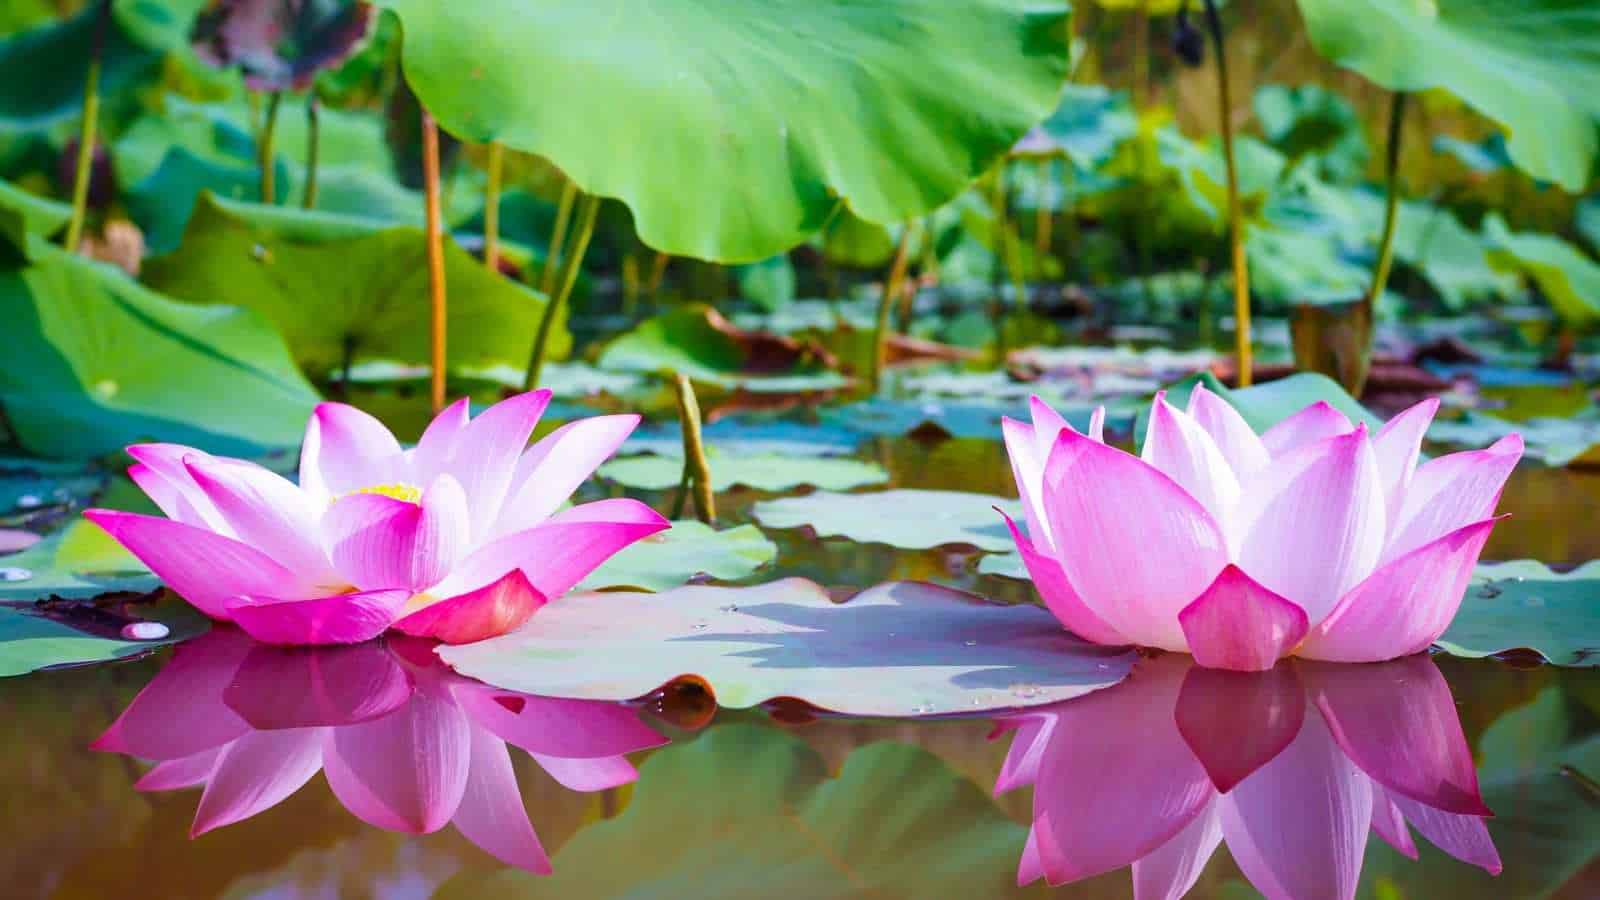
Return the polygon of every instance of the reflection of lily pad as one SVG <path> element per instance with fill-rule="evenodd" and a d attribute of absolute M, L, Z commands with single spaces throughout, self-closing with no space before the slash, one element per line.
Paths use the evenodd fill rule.
<path fill-rule="evenodd" d="M 585 828 L 556 855 L 553 877 L 535 877 L 508 869 L 483 878 L 464 877 L 445 885 L 439 900 L 569 898 L 596 900 L 649 897 L 724 898 L 778 896 L 820 898 L 909 897 L 1010 897 L 1016 861 L 1027 831 L 1010 820 L 983 791 L 929 751 L 903 743 L 878 742 L 853 751 L 833 779 L 826 760 L 799 737 L 776 728 L 742 724 L 715 727 L 698 738 L 657 751 L 641 765 L 641 780 L 623 814 Z"/>
<path fill-rule="evenodd" d="M 810 484 L 828 490 L 841 490 L 887 482 L 888 472 L 875 463 L 849 458 L 786 455 L 723 450 L 712 444 L 706 448 L 713 490 L 720 492 L 736 485 L 742 485 L 765 491 L 779 492 Z M 628 487 L 659 490 L 670 488 L 679 483 L 683 467 L 680 454 L 635 456 L 615 459 L 600 467 L 599 475 Z"/>
<path fill-rule="evenodd" d="M 1455 618 L 1437 645 L 1455 655 L 1476 658 L 1515 649 L 1535 649 L 1556 665 L 1600 667 L 1600 560 L 1592 561 L 1568 573 L 1558 574 L 1535 560 L 1479 565 Z"/>
<path fill-rule="evenodd" d="M 849 714 L 898 716 L 966 712 L 1033 705 L 1073 698 L 1116 683 L 1127 675 L 1133 655 L 1085 643 L 1066 632 L 1048 611 L 1032 605 L 996 605 L 948 588 L 913 582 L 883 583 L 840 605 L 810 580 L 792 578 L 747 588 L 687 587 L 660 594 L 612 593 L 569 595 L 542 608 L 526 627 L 505 636 L 470 645 L 439 648 L 440 656 L 462 673 L 511 690 L 561 697 L 619 700 L 641 696 L 680 676 L 694 674 L 708 683 L 723 707 L 744 708 L 778 697 L 795 697 L 827 710 Z"/>
<path fill-rule="evenodd" d="M 578 591 L 612 587 L 630 587 L 653 591 L 661 591 L 676 587 L 702 575 L 721 580 L 734 580 L 748 576 L 776 558 L 778 548 L 756 526 L 744 525 L 719 531 L 703 523 L 691 520 L 674 522 L 671 528 L 630 545 L 612 557 L 579 584 Z"/>
<path fill-rule="evenodd" d="M 1525 456 L 1556 466 L 1578 465 L 1587 466 L 1600 466 L 1600 418 L 1590 417 L 1557 418 L 1541 417 L 1515 422 L 1506 421 L 1487 414 L 1469 411 L 1458 420 L 1436 421 L 1428 430 L 1428 438 L 1433 441 L 1473 448 L 1485 446 L 1513 432 L 1520 433 L 1526 443 Z"/>
<path fill-rule="evenodd" d="M 1021 517 L 1019 502 L 990 495 L 963 492 L 911 489 L 898 489 L 880 492 L 851 494 L 823 492 L 756 503 L 752 515 L 764 526 L 771 528 L 812 527 L 820 537 L 840 536 L 858 542 L 876 542 L 906 549 L 927 549 L 947 545 L 967 544 L 992 552 L 1010 551 L 1014 545 L 998 508 L 1014 518 Z"/>

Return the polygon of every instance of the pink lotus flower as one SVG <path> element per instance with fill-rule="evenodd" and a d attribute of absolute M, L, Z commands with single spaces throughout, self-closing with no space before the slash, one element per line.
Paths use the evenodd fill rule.
<path fill-rule="evenodd" d="M 667 743 L 624 705 L 543 698 L 496 689 L 456 675 L 434 656 L 431 643 L 401 636 L 348 647 L 289 649 L 261 645 L 232 627 L 219 627 L 183 647 L 92 747 L 157 761 L 135 785 L 139 790 L 162 791 L 204 786 L 190 836 L 250 818 L 282 802 L 322 771 L 335 797 L 358 818 L 379 828 L 422 835 L 453 824 L 463 836 L 503 862 L 542 874 L 552 869 L 521 800 L 507 743 L 523 748 L 557 783 L 587 793 L 634 781 L 638 773 L 622 754 Z"/>
<path fill-rule="evenodd" d="M 551 395 L 545 390 L 513 396 L 471 419 L 466 398 L 439 413 L 414 449 L 404 449 L 378 419 L 350 406 L 324 402 L 311 415 L 302 449 L 298 485 L 258 465 L 169 444 L 132 445 L 130 475 L 168 518 L 97 509 L 85 514 L 151 568 L 170 588 L 215 620 L 233 621 L 258 640 L 276 644 L 355 643 L 373 638 L 391 628 L 461 644 L 501 634 L 521 624 L 549 599 L 563 594 L 621 548 L 670 526 L 659 514 L 631 499 L 610 499 L 559 510 L 573 491 L 618 447 L 639 421 L 635 415 L 602 416 L 568 423 L 529 448 L 526 444 Z"/>
<path fill-rule="evenodd" d="M 1287 654 L 1345 663 L 1384 660 L 1420 652 L 1441 635 L 1455 615 L 1475 562 L 1489 535 L 1500 490 L 1522 453 L 1521 436 L 1511 434 L 1484 450 L 1452 454 L 1418 465 L 1420 444 L 1438 401 L 1419 402 L 1370 435 L 1326 403 L 1314 403 L 1258 436 L 1226 401 L 1196 385 L 1186 413 L 1156 395 L 1141 457 L 1104 444 L 1097 414 L 1088 436 L 1081 435 L 1038 398 L 1032 398 L 1033 425 L 1004 420 L 1004 436 L 1024 509 L 1028 535 L 1010 527 L 1031 578 L 1049 608 L 1073 633 L 1100 644 L 1134 644 L 1193 654 L 1202 666 L 1262 671 Z"/>
<path fill-rule="evenodd" d="M 1264 673 L 1241 673 L 1202 668 L 1184 656 L 1142 659 L 1126 682 L 1089 696 L 1007 718 L 998 730 L 1016 732 L 995 793 L 1030 783 L 1034 788 L 1032 825 L 1017 876 L 1021 885 L 1043 877 L 1054 886 L 1131 865 L 1136 897 L 1173 900 L 1188 891 L 1223 841 L 1246 878 L 1268 898 L 1354 897 L 1370 829 L 1405 856 L 1418 858 L 1408 825 L 1448 854 L 1498 875 L 1501 861 L 1489 835 L 1473 762 L 1448 686 L 1431 659 L 1421 655 L 1378 665 L 1352 666 L 1286 660 Z"/>

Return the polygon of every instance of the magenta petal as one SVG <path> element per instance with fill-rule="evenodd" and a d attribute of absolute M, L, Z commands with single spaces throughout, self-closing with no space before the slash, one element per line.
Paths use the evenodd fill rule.
<path fill-rule="evenodd" d="M 1467 525 L 1489 518 L 1493 513 L 1504 484 L 1522 455 L 1523 443 L 1519 435 L 1511 434 L 1483 450 L 1451 454 L 1431 460 L 1416 470 L 1384 551 L 1383 561 L 1387 562 Z"/>
<path fill-rule="evenodd" d="M 1483 868 L 1492 875 L 1498 875 L 1502 870 L 1502 863 L 1484 819 L 1478 816 L 1453 813 L 1432 808 L 1406 797 L 1392 795 L 1392 800 L 1408 822 L 1418 830 L 1427 840 L 1457 859 Z"/>
<path fill-rule="evenodd" d="M 202 796 L 190 833 L 193 838 L 216 828 L 243 820 L 274 806 L 302 787 L 318 770 L 321 764 L 322 728 L 274 731 L 253 731 L 236 740 L 220 753 Z"/>
<path fill-rule="evenodd" d="M 1053 558 L 1040 554 L 1029 539 L 1021 533 L 1010 517 L 1002 513 L 1033 583 L 1046 605 L 1068 630 L 1087 640 L 1101 644 L 1118 645 L 1131 643 L 1102 620 L 1082 602 L 1068 581 L 1059 563 Z"/>
<path fill-rule="evenodd" d="M 1344 415 L 1325 401 L 1319 401 L 1308 406 L 1268 429 L 1261 437 L 1262 444 L 1273 458 L 1277 458 L 1303 446 L 1351 432 L 1355 428 Z"/>
<path fill-rule="evenodd" d="M 336 497 L 364 487 L 404 480 L 404 458 L 399 444 L 387 427 L 370 414 L 345 404 L 326 402 L 317 406 L 309 420 L 302 447 L 298 484 L 316 498 Z"/>
<path fill-rule="evenodd" d="M 634 708 L 593 701 L 539 697 L 513 693 L 461 678 L 450 686 L 453 696 L 476 726 L 487 730 L 498 738 L 536 755 L 581 759 L 611 757 L 665 744 L 666 740 L 642 722 Z"/>
<path fill-rule="evenodd" d="M 1383 664 L 1359 666 L 1305 663 L 1302 668 L 1309 690 L 1334 739 L 1356 765 L 1390 792 L 1448 812 L 1480 816 L 1492 815 L 1482 800 L 1470 746 L 1464 735 L 1449 686 L 1430 658 L 1418 655 Z"/>
<path fill-rule="evenodd" d="M 362 590 L 406 588 L 415 592 L 430 588 L 444 578 L 466 550 L 469 536 L 467 500 L 460 485 L 450 475 L 440 475 L 417 504 L 377 494 L 355 494 L 339 499 L 328 511 L 322 523 L 334 565 L 342 576 Z"/>
<path fill-rule="evenodd" d="M 133 785 L 136 790 L 154 792 L 184 789 L 202 785 L 210 778 L 216 763 L 227 745 L 221 745 L 186 757 L 158 762 Z"/>
<path fill-rule="evenodd" d="M 1458 610 L 1475 564 L 1496 520 L 1486 520 L 1457 530 L 1384 565 L 1345 595 L 1327 619 L 1312 629 L 1298 652 L 1304 658 L 1337 662 L 1371 662 L 1397 658 L 1422 651 L 1442 634 Z"/>
<path fill-rule="evenodd" d="M 1309 623 L 1305 610 L 1256 582 L 1235 565 L 1225 567 L 1204 593 L 1180 612 L 1178 618 L 1192 654 L 1200 665 L 1212 668 L 1251 672 L 1267 671 L 1282 657 L 1287 656 L 1307 634 Z"/>
<path fill-rule="evenodd" d="M 241 594 L 272 596 L 300 591 L 303 583 L 298 576 L 258 550 L 238 540 L 164 518 L 93 508 L 83 513 L 153 571 L 171 589 L 213 619 L 229 620 L 228 603 Z"/>
<path fill-rule="evenodd" d="M 1176 613 L 1198 596 L 1228 561 L 1226 543 L 1214 517 L 1171 478 L 1124 451 L 1103 445 L 1068 430 L 1061 432 L 1046 467 L 1045 504 L 1060 563 L 1069 583 L 1083 602 L 1115 631 L 1137 643 L 1180 652 L 1186 644 Z"/>
<path fill-rule="evenodd" d="M 317 539 L 317 522 L 321 512 L 299 488 L 279 475 L 254 464 L 191 458 L 185 462 L 189 476 L 210 501 L 233 535 L 272 558 L 307 581 L 328 584 L 334 576 L 331 566 Z"/>
<path fill-rule="evenodd" d="M 457 812 L 466 788 L 471 755 L 472 726 L 463 712 L 445 697 L 419 691 L 408 705 L 379 719 L 330 730 L 324 749 L 324 767 L 330 787 L 352 814 L 376 827 L 410 833 L 430 833 L 443 827 Z"/>
<path fill-rule="evenodd" d="M 533 527 L 552 515 L 597 468 L 617 450 L 639 423 L 639 415 L 627 414 L 579 419 L 557 429 L 526 450 L 517 461 L 509 497 L 489 535 L 490 539 Z"/>
<path fill-rule="evenodd" d="M 471 735 L 469 772 L 461 800 L 452 821 L 459 832 L 470 841 L 502 862 L 538 874 L 550 874 L 552 870 L 549 858 L 540 843 L 530 821 L 518 787 L 511 759 L 504 743 L 485 732 L 474 730 Z"/>
<path fill-rule="evenodd" d="M 1175 713 L 1176 726 L 1219 792 L 1226 793 L 1277 756 L 1294 740 L 1302 726 L 1306 706 L 1304 689 L 1291 663 L 1285 662 L 1265 672 L 1233 672 L 1194 666 L 1185 676 Z"/>
<path fill-rule="evenodd" d="M 301 600 L 246 597 L 236 598 L 229 607 L 229 613 L 237 624 L 253 638 L 266 644 L 284 645 L 355 644 L 375 638 L 387 629 L 411 595 L 402 589 L 359 592 Z"/>
<path fill-rule="evenodd" d="M 178 444 L 151 443 L 131 445 L 125 451 L 138 462 L 128 473 L 168 517 L 185 523 L 227 534 L 228 530 L 217 511 L 188 473 L 185 460 L 213 461 L 217 459 L 199 450 Z"/>
<path fill-rule="evenodd" d="M 1056 834 L 1049 814 L 1036 814 L 1032 822 L 1029 834 L 1019 866 L 1018 885 L 1025 885 L 1042 877 L 1053 887 L 1084 877 L 1073 874 L 1073 868 L 1068 862 Z"/>
<path fill-rule="evenodd" d="M 566 788 L 574 791 L 589 792 L 604 790 L 637 781 L 637 770 L 622 756 L 573 759 L 536 754 L 531 754 L 537 763 L 556 781 Z"/>
<path fill-rule="evenodd" d="M 420 637 L 432 637 L 449 644 L 470 643 L 503 634 L 523 625 L 547 599 L 535 589 L 521 570 L 514 569 L 496 582 L 469 592 L 433 602 L 398 620 L 393 626 L 404 633 Z"/>
<path fill-rule="evenodd" d="M 1271 462 L 1271 456 L 1259 437 L 1233 406 L 1200 384 L 1196 384 L 1190 395 L 1188 413 L 1211 438 L 1241 481 L 1246 475 L 1265 468 Z"/>
<path fill-rule="evenodd" d="M 1022 713 L 996 721 L 995 730 L 988 736 L 992 740 L 1010 730 L 1015 733 L 993 790 L 997 796 L 1023 786 L 1035 784 L 1039 773 L 1039 764 L 1049 743 L 1051 732 L 1058 719 L 1056 715 L 1047 710 Z"/>
<path fill-rule="evenodd" d="M 222 695 L 225 703 L 254 727 L 262 730 L 322 726 L 341 726 L 369 720 L 387 714 L 408 702 L 413 691 L 412 678 L 386 647 L 377 642 L 341 647 L 291 648 L 255 645 Z"/>
<path fill-rule="evenodd" d="M 551 390 L 542 389 L 511 397 L 496 404 L 469 422 L 457 438 L 445 470 L 456 478 L 464 489 L 471 515 L 471 534 L 479 538 L 489 535 L 508 496 L 517 463 L 551 397 Z"/>
<path fill-rule="evenodd" d="M 1418 851 L 1411 837 L 1404 817 L 1399 808 L 1383 787 L 1375 785 L 1373 789 L 1373 801 L 1372 828 L 1382 840 L 1403 855 L 1413 860 L 1418 859 Z"/>
<path fill-rule="evenodd" d="M 1440 404 L 1438 398 L 1428 398 L 1407 409 L 1388 421 L 1372 439 L 1384 488 L 1386 505 L 1391 524 L 1397 518 L 1405 495 L 1417 466 L 1422 442 Z"/>
<path fill-rule="evenodd" d="M 1225 522 L 1240 494 L 1240 485 L 1234 470 L 1206 431 L 1190 417 L 1167 402 L 1165 392 L 1157 392 L 1152 404 L 1149 424 L 1140 459 L 1167 475 L 1212 513 L 1219 522 Z"/>
<path fill-rule="evenodd" d="M 95 750 L 122 753 L 150 760 L 179 760 L 219 747 L 250 731 L 250 726 L 224 703 L 223 691 L 234 677 L 253 644 L 245 634 L 232 627 L 217 627 L 194 640 L 177 646 L 172 657 L 151 682 L 143 688 L 108 730 L 90 746 Z"/>
<path fill-rule="evenodd" d="M 1133 863 L 1134 896 L 1139 900 L 1177 900 L 1186 894 L 1199 878 L 1209 860 L 1222 840 L 1222 834 L 1219 804 L 1213 803 L 1163 846 Z"/>

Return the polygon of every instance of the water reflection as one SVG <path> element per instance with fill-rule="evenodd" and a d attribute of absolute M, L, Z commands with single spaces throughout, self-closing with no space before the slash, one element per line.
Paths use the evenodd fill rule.
<path fill-rule="evenodd" d="M 493 688 L 455 675 L 434 656 L 430 642 L 402 637 L 339 648 L 280 648 L 257 644 L 236 629 L 221 627 L 182 647 L 94 746 L 156 762 L 135 786 L 148 792 L 204 787 L 190 837 L 254 816 L 285 800 L 321 770 L 338 801 L 361 820 L 383 829 L 421 835 L 452 824 L 463 836 L 501 861 L 533 872 L 548 873 L 551 865 L 523 806 L 507 744 L 522 748 L 559 783 L 576 791 L 597 791 L 634 781 L 637 772 L 623 754 L 666 743 L 628 708 L 602 703 L 541 698 Z"/>
<path fill-rule="evenodd" d="M 1034 788 L 1032 825 L 1018 872 L 1021 884 L 1043 878 L 1055 886 L 1130 865 L 1139 898 L 1174 898 L 1186 893 L 1223 840 L 1246 878 L 1267 897 L 1354 896 L 1370 829 L 1403 854 L 1417 858 L 1410 828 L 1456 858 L 1498 874 L 1501 862 L 1487 831 L 1473 761 L 1447 683 L 1425 655 L 1374 665 L 1341 665 L 1286 661 L 1264 674 L 1223 672 L 1196 667 L 1187 656 L 1169 655 L 1142 661 L 1127 682 L 1082 699 L 1010 717 L 1000 727 L 1016 731 L 996 792 L 1031 783 Z"/>

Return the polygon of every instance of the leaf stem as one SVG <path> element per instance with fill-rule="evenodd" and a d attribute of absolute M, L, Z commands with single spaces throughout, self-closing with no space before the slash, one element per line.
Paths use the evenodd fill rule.
<path fill-rule="evenodd" d="M 504 154 L 504 145 L 498 141 L 493 141 L 488 146 L 487 186 L 485 194 L 483 259 L 486 266 L 492 271 L 497 271 L 499 251 L 499 210 L 503 176 Z"/>
<path fill-rule="evenodd" d="M 574 286 L 595 227 L 600 200 L 597 195 L 585 194 L 578 207 L 574 244 L 564 263 L 558 291 L 552 296 L 547 294 L 546 305 L 540 320 L 524 382 L 524 390 L 531 390 L 537 387 L 546 355 L 549 338 L 558 314 L 566 305 Z"/>
<path fill-rule="evenodd" d="M 692 481 L 692 494 L 698 520 L 714 526 L 716 517 L 715 500 L 709 467 L 702 436 L 700 411 L 691 381 L 685 374 L 676 373 L 674 382 L 682 435 L 685 464 L 684 481 Z"/>
<path fill-rule="evenodd" d="M 1220 126 L 1226 167 L 1228 198 L 1228 215 L 1232 264 L 1234 276 L 1235 328 L 1237 363 L 1237 383 L 1240 388 L 1253 384 L 1253 369 L 1248 264 L 1245 251 L 1242 215 L 1233 139 L 1232 109 L 1223 32 L 1215 0 L 1204 0 L 1208 27 L 1214 44 L 1220 112 Z"/>
<path fill-rule="evenodd" d="M 318 169 L 320 153 L 320 104 L 314 88 L 309 94 L 306 107 L 307 125 L 307 146 L 306 177 L 303 196 L 303 208 L 309 210 L 315 209 L 318 197 Z"/>
<path fill-rule="evenodd" d="M 902 287 L 908 265 L 909 250 L 917 228 L 917 222 L 906 222 L 903 227 L 877 309 L 872 364 L 869 376 L 869 386 L 874 393 L 881 388 L 883 374 L 887 366 L 889 325 L 890 312 Z"/>
<path fill-rule="evenodd" d="M 1398 180 L 1403 120 L 1408 94 L 1402 90 L 1392 94 L 1388 124 L 1385 170 L 1385 188 L 1386 194 L 1384 220 L 1379 247 L 1379 254 L 1372 281 L 1363 300 L 1363 305 L 1370 316 L 1384 290 L 1392 267 L 1399 198 Z"/>
<path fill-rule="evenodd" d="M 85 82 L 78 148 L 75 164 L 72 197 L 72 209 L 65 240 L 65 247 L 70 252 L 75 252 L 81 240 L 87 214 L 87 203 L 93 168 L 94 151 L 97 139 L 97 124 L 99 108 L 99 85 L 105 33 L 110 24 L 111 0 L 102 0 L 99 7 Z"/>
<path fill-rule="evenodd" d="M 430 396 L 432 408 L 436 412 L 444 408 L 446 391 L 447 301 L 444 262 L 442 218 L 440 199 L 440 161 L 438 128 L 432 116 L 425 109 L 421 112 L 426 216 L 426 231 L 431 311 L 431 367 Z"/>
<path fill-rule="evenodd" d="M 258 141 L 258 152 L 260 203 L 273 205 L 276 201 L 275 186 L 274 141 L 277 118 L 282 96 L 281 91 L 274 91 L 269 96 L 263 128 Z"/>
<path fill-rule="evenodd" d="M 1034 246 L 1036 254 L 1041 259 L 1050 252 L 1053 241 L 1053 212 L 1047 202 L 1046 191 L 1054 181 L 1055 159 L 1048 157 L 1041 161 L 1038 182 L 1038 194 L 1036 198 L 1034 237 Z"/>
<path fill-rule="evenodd" d="M 565 184 L 559 201 L 557 213 L 548 245 L 546 258 L 539 285 L 539 290 L 549 296 L 554 289 L 560 259 L 578 191 L 575 183 L 569 180 Z"/>

